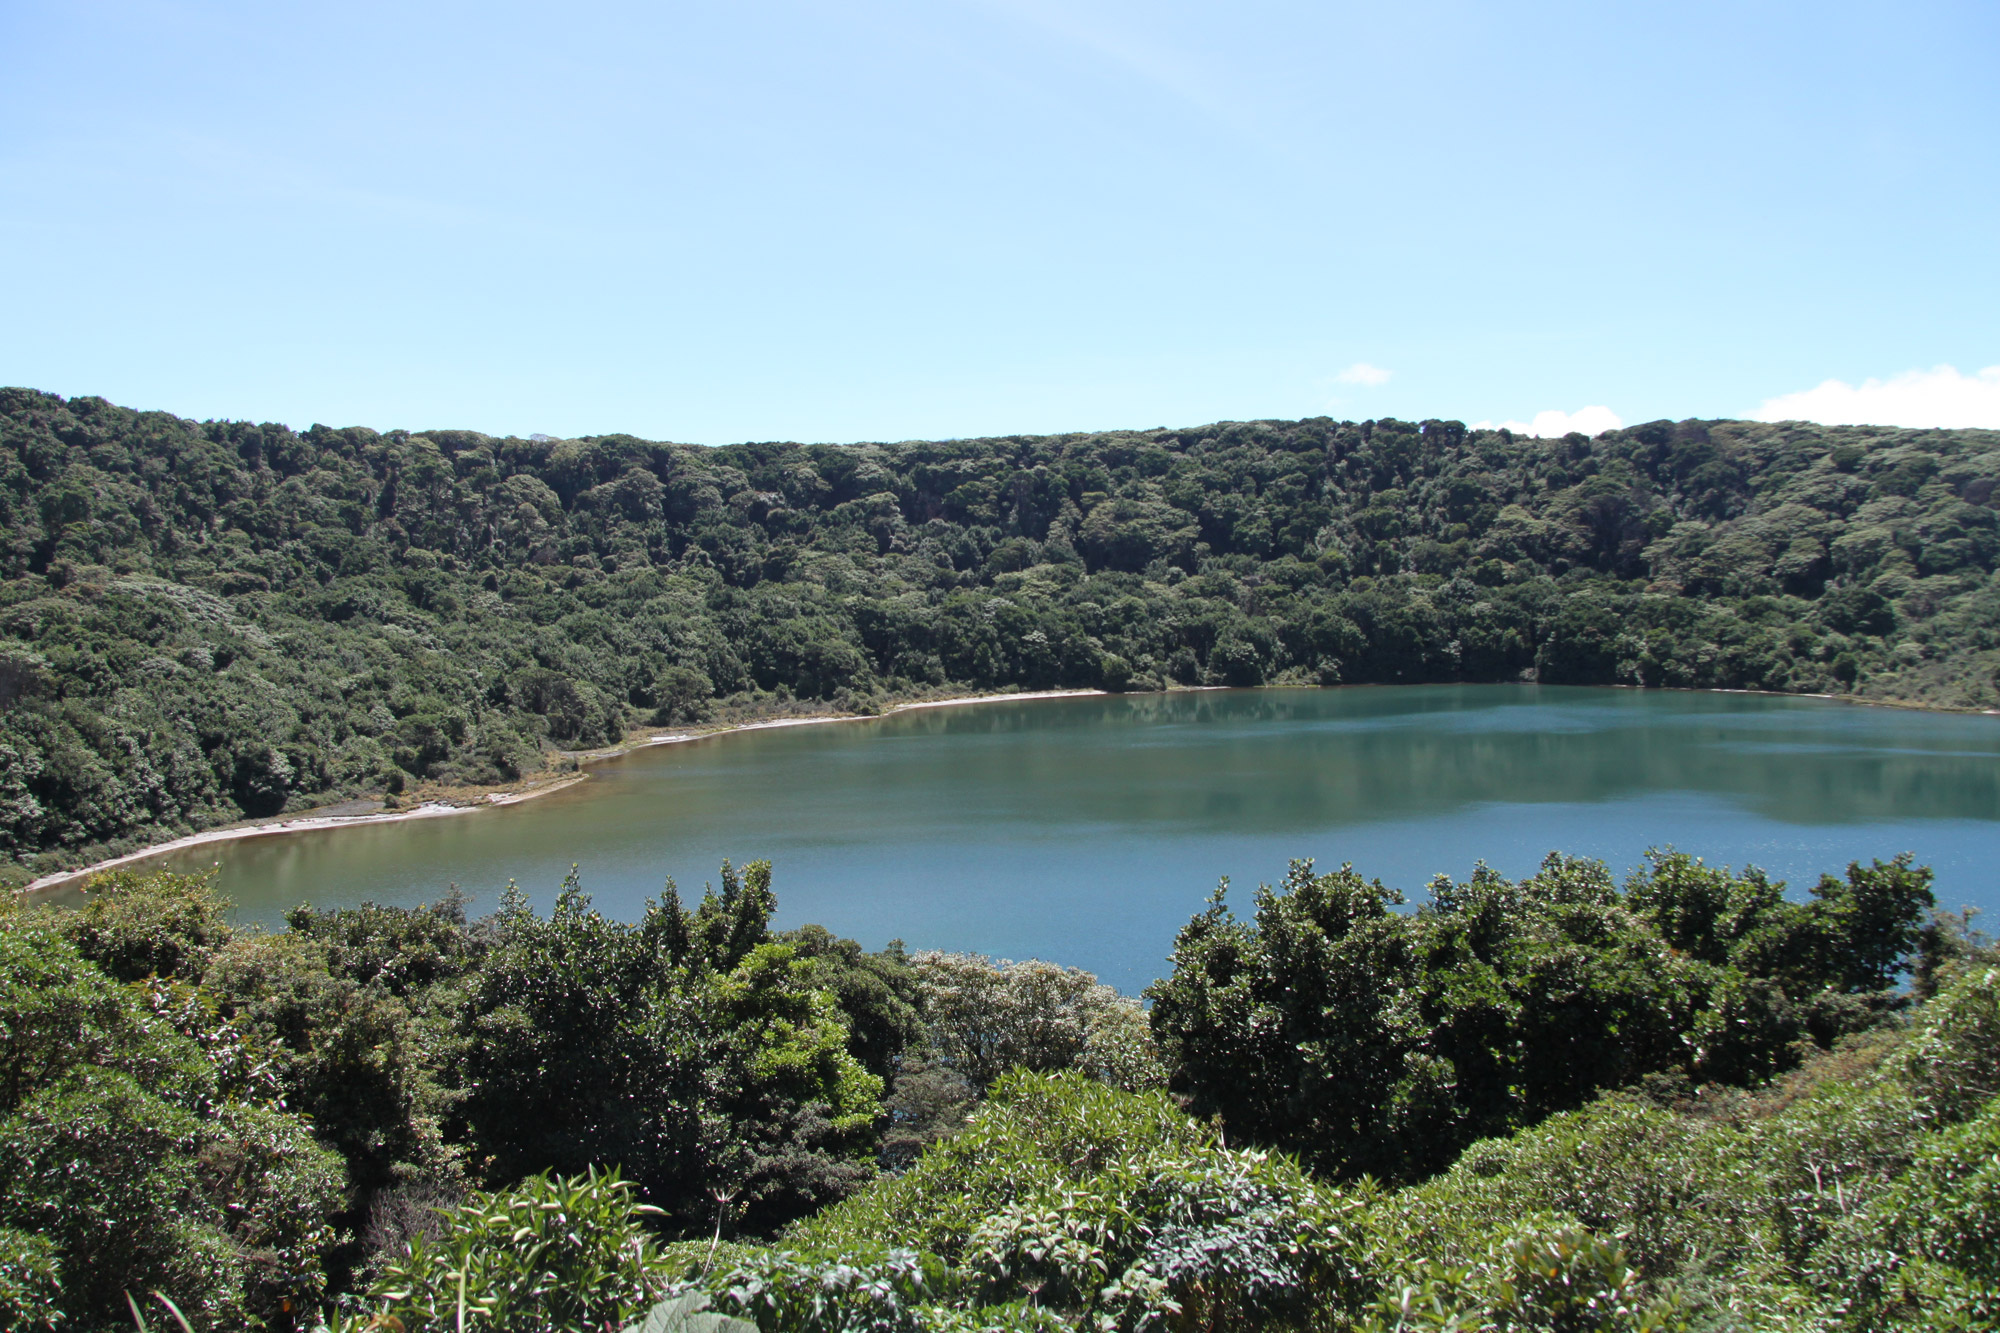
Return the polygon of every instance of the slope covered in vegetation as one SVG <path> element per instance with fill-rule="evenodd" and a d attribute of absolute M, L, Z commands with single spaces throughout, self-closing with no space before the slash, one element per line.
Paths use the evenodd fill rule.
<path fill-rule="evenodd" d="M 494 783 L 543 766 L 552 750 L 611 742 L 632 727 L 801 700 L 862 710 L 897 697 L 991 687 L 1540 680 L 1829 691 L 1969 708 L 1997 702 L 2000 434 L 1687 421 L 1546 441 L 1438 422 L 1228 422 L 1194 429 L 873 445 L 688 447 L 614 436 L 566 441 L 193 421 L 23 390 L 0 390 L 0 853 L 17 868 L 75 863 L 97 849 L 417 782 Z"/>
<path fill-rule="evenodd" d="M 2000 963 L 1956 922 L 1930 916 L 1929 874 L 1905 861 L 1851 867 L 1793 900 L 1762 879 L 1665 853 L 1619 887 L 1600 865 L 1557 856 L 1526 882 L 1440 880 L 1414 913 L 1387 913 L 1382 885 L 1300 864 L 1240 922 L 1219 902 L 1184 931 L 1151 1013 L 1070 968 L 858 947 L 816 928 L 773 934 L 768 867 L 732 870 L 691 909 L 670 888 L 637 924 L 605 920 L 571 882 L 546 919 L 513 897 L 494 918 L 467 922 L 458 906 L 297 912 L 278 933 L 231 930 L 205 881 L 164 875 L 100 880 L 83 909 L 0 908 L 0 1325 L 90 1331 L 125 1323 L 124 1292 L 162 1291 L 197 1328 L 460 1328 L 534 1331 L 620 1328 L 656 1301 L 689 1289 L 768 1332 L 990 1328 L 1213 1329 L 1983 1328 L 1993 1326 Z"/>

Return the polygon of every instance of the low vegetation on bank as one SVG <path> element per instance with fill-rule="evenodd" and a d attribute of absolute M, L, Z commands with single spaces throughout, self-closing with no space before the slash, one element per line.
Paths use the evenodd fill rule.
<path fill-rule="evenodd" d="M 1298 862 L 1239 919 L 1222 893 L 1183 930 L 1148 1011 L 1072 968 L 889 948 L 873 954 L 815 927 L 773 932 L 769 866 L 731 867 L 691 906 L 671 886 L 632 924 L 598 915 L 573 875 L 546 917 L 511 892 L 495 915 L 469 921 L 461 903 L 293 912 L 282 931 L 234 930 L 205 879 L 106 876 L 78 910 L 10 906 L 0 916 L 0 1321 L 20 1331 L 131 1328 L 126 1292 L 159 1324 L 169 1301 L 194 1329 L 618 1329 L 807 1330 L 1981 1329 L 2000 1318 L 2000 957 L 1961 921 L 1934 913 L 1927 872 L 1902 857 L 1823 877 L 1805 896 L 1668 851 L 1618 885 L 1601 864 L 1554 855 L 1528 880 L 1440 878 L 1411 912 L 1382 884 Z"/>
<path fill-rule="evenodd" d="M 785 710 L 867 711 L 894 700 L 1016 688 L 1537 680 L 1822 692 L 1956 707 L 1993 707 L 2000 659 L 2000 434 L 1690 420 L 1545 441 L 1436 421 L 1222 423 L 1187 429 L 849 446 L 750 444 L 710 449 L 611 436 L 572 440 L 205 422 L 12 388 L 0 391 L 0 873 L 19 880 L 211 826 L 365 795 L 508 783 L 638 728 Z"/>

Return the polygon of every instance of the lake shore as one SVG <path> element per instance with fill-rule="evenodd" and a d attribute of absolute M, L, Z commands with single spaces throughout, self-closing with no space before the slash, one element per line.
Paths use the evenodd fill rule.
<path fill-rule="evenodd" d="M 404 821 L 456 816 L 523 803 L 583 783 L 590 773 L 579 771 L 513 788 L 487 791 L 473 796 L 429 800 L 410 809 L 379 809 L 353 814 L 325 813 L 358 803 L 346 802 L 305 813 L 211 829 L 158 843 L 84 866 L 43 875 L 14 891 L 24 897 L 57 889 L 97 875 L 177 852 L 246 839 L 390 824 Z M 993 694 L 915 701 L 890 707 L 877 714 L 831 714 L 742 722 L 684 730 L 666 729 L 599 750 L 571 753 L 564 756 L 580 768 L 608 762 L 645 748 L 706 740 L 749 731 L 822 724 L 871 721 L 906 711 L 952 706 L 1105 695 L 1103 690 L 1077 689 Z"/>
<path fill-rule="evenodd" d="M 294 815 L 234 824 L 150 845 L 78 868 L 48 873 L 14 890 L 17 896 L 40 894 L 113 870 L 203 846 L 253 838 L 316 832 L 470 814 L 480 810 L 518 804 L 573 787 L 591 776 L 585 769 L 649 748 L 707 740 L 750 731 L 847 722 L 865 722 L 919 709 L 1107 695 L 1103 690 L 1077 689 L 988 694 L 913 701 L 895 705 L 874 714 L 834 713 L 733 722 L 690 728 L 655 728 L 607 748 L 562 754 L 579 772 L 537 775 L 511 788 L 435 793 L 411 809 L 371 809 L 351 814 L 333 813 L 368 802 L 350 801 Z M 1597 688 L 1703 694 L 1760 695 L 1923 712 L 1954 712 L 2000 716 L 2000 710 L 1941 709 L 1925 704 L 1830 694 L 1777 692 L 1737 688 L 1697 688 L 1616 684 Z M 1226 686 L 1177 687 L 1191 691 L 1226 690 Z M 1332 688 L 1372 688 L 1365 684 Z"/>

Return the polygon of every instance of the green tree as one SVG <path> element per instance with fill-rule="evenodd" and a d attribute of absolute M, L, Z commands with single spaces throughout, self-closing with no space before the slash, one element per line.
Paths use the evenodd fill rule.
<path fill-rule="evenodd" d="M 1536 875 L 1515 885 L 1482 866 L 1462 885 L 1441 876 L 1418 912 L 1394 914 L 1395 893 L 1347 868 L 1326 876 L 1297 861 L 1279 888 L 1259 887 L 1255 923 L 1233 918 L 1221 893 L 1178 936 L 1172 976 L 1151 988 L 1153 1030 L 1198 1114 L 1220 1114 L 1233 1133 L 1296 1151 L 1321 1170 L 1410 1181 L 1440 1170 L 1473 1139 L 1509 1132 L 1656 1072 L 1748 1083 L 1791 1066 L 1802 1034 L 1827 1045 L 1903 1002 L 1888 989 L 1911 959 L 1930 900 L 1929 873 L 1904 858 L 1821 880 L 1809 902 L 1795 903 L 1753 869 L 1738 877 L 1662 852 L 1621 891 L 1601 863 L 1551 854 Z"/>
<path fill-rule="evenodd" d="M 345 1183 L 337 1159 L 316 1143 L 301 1119 L 253 1096 L 271 1087 L 244 1059 L 244 1043 L 224 1025 L 219 1029 L 194 991 L 120 986 L 79 956 L 43 910 L 0 912 L 0 1031 L 8 1034 L 0 1058 L 0 1227 L 39 1237 L 44 1244 L 9 1260 L 16 1284 L 36 1283 L 44 1311 L 52 1298 L 63 1318 L 88 1326 L 124 1319 L 123 1290 L 167 1291 L 201 1327 L 294 1327 L 326 1294 L 328 1254 L 337 1239 L 327 1219 L 340 1207 Z"/>
<path fill-rule="evenodd" d="M 630 1173 L 647 1200 L 687 1227 L 706 1227 L 731 1218 L 762 1232 L 852 1190 L 870 1178 L 884 1081 L 854 1055 L 854 1030 L 832 989 L 825 955 L 801 957 L 798 945 L 771 941 L 768 922 L 776 903 L 768 863 L 756 861 L 739 874 L 725 862 L 720 893 L 709 892 L 693 912 L 682 907 L 672 885 L 635 926 L 611 921 L 592 910 L 573 871 L 545 920 L 511 889 L 495 921 L 496 940 L 471 989 L 460 1135 L 490 1180 L 503 1181 L 541 1170 L 575 1173 L 594 1163 L 614 1162 Z"/>
<path fill-rule="evenodd" d="M 592 1169 L 570 1179 L 537 1174 L 510 1189 L 478 1193 L 444 1215 L 442 1232 L 434 1241 L 419 1237 L 388 1265 L 367 1296 L 373 1327 L 392 1319 L 409 1333 L 454 1330 L 472 1325 L 515 1333 L 537 1333 L 550 1328 L 616 1328 L 647 1310 L 669 1290 L 681 1266 L 664 1256 L 644 1229 L 642 1218 L 658 1211 L 636 1201 L 633 1181 Z"/>
<path fill-rule="evenodd" d="M 638 927 L 610 921 L 591 909 L 574 873 L 564 883 L 551 916 L 541 919 L 511 885 L 496 919 L 497 938 L 472 991 L 462 1132 L 477 1148 L 485 1176 L 498 1183 L 549 1170 L 576 1175 L 597 1162 L 617 1163 L 629 1172 L 646 1199 L 684 1218 L 703 1216 L 710 1154 L 723 1130 L 714 1120 L 716 1037 L 664 942 L 669 914 L 656 903 Z"/>
<path fill-rule="evenodd" d="M 1131 1091 L 1160 1085 L 1165 1077 L 1138 1004 L 1101 983 L 1089 972 L 1039 960 L 997 962 L 980 955 L 925 950 L 910 958 L 915 990 L 931 1057 L 946 1063 L 980 1089 L 1015 1067 L 1044 1072 L 1079 1069 Z"/>

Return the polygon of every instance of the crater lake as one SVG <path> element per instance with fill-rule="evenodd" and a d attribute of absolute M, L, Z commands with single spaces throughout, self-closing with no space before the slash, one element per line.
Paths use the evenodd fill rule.
<path fill-rule="evenodd" d="M 1012 701 L 922 708 L 869 720 L 748 730 L 642 749 L 592 768 L 590 780 L 530 802 L 454 816 L 217 843 L 151 862 L 185 871 L 219 864 L 219 883 L 244 920 L 276 922 L 290 905 L 418 904 L 459 885 L 486 912 L 511 878 L 545 910 L 572 862 L 599 910 L 630 920 L 670 875 L 692 901 L 724 860 L 772 860 L 781 927 L 814 921 L 875 948 L 889 941 L 1075 964 L 1130 992 L 1165 973 L 1174 935 L 1227 874 L 1232 906 L 1247 914 L 1258 881 L 1276 882 L 1293 857 L 1354 866 L 1420 902 L 1433 874 L 1465 878 L 1480 858 L 1509 876 L 1526 876 L 1551 849 L 1604 859 L 1621 876 L 1654 847 L 1672 845 L 1716 863 L 1759 865 L 1801 894 L 1821 872 L 1909 850 L 1935 870 L 1941 907 L 2000 905 L 2000 718 L 1863 707 L 1812 698 L 1518 685 L 1233 690 Z"/>

